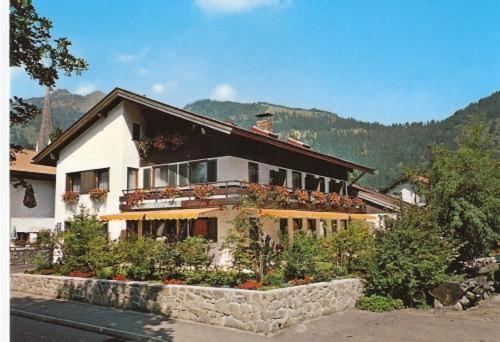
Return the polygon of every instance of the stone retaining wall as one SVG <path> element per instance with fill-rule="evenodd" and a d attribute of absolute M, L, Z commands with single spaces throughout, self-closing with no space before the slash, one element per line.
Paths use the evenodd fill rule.
<path fill-rule="evenodd" d="M 29 264 L 30 260 L 29 259 L 40 253 L 48 254 L 46 253 L 49 253 L 45 250 L 41 250 L 37 248 L 25 247 L 16 247 L 14 248 L 10 248 L 10 265 L 24 265 Z"/>
<path fill-rule="evenodd" d="M 234 328 L 261 334 L 273 334 L 286 327 L 324 315 L 354 307 L 357 300 L 362 294 L 362 284 L 360 279 L 346 279 L 264 291 L 204 287 L 183 285 L 159 285 L 142 282 L 124 282 L 120 281 L 22 274 L 11 274 L 11 290 L 54 298 L 72 299 L 99 305 L 163 314 L 169 317 Z"/>

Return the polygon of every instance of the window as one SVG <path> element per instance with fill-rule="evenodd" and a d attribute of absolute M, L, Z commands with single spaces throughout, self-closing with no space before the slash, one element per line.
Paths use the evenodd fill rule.
<path fill-rule="evenodd" d="M 189 163 L 189 173 L 190 183 L 192 184 L 209 183 L 217 181 L 216 170 L 216 160 L 211 160 L 209 161 L 205 161 L 193 162 Z"/>
<path fill-rule="evenodd" d="M 251 183 L 259 183 L 259 168 L 257 163 L 249 162 L 248 165 L 248 181 Z"/>
<path fill-rule="evenodd" d="M 135 189 L 138 187 L 138 170 L 133 168 L 127 168 L 127 188 L 128 190 Z"/>
<path fill-rule="evenodd" d="M 154 186 L 157 187 L 163 187 L 167 185 L 168 185 L 168 167 L 166 166 L 163 166 L 159 167 L 155 167 L 154 170 Z"/>
<path fill-rule="evenodd" d="M 294 232 L 302 229 L 302 219 L 300 218 L 293 218 L 293 230 Z"/>
<path fill-rule="evenodd" d="M 152 178 L 151 173 L 152 169 L 148 168 L 149 169 L 143 169 L 143 188 L 146 189 L 150 189 L 152 185 Z"/>
<path fill-rule="evenodd" d="M 284 237 L 288 235 L 288 219 L 284 218 L 281 218 L 279 222 L 279 228 L 280 236 L 282 236 Z"/>
<path fill-rule="evenodd" d="M 103 189 L 101 190 L 109 191 L 109 169 L 101 169 L 103 170 L 99 170 L 95 171 L 95 180 L 96 188 Z"/>
<path fill-rule="evenodd" d="M 302 181 L 302 173 L 297 171 L 292 171 L 292 188 L 295 189 L 301 189 L 303 188 Z"/>
<path fill-rule="evenodd" d="M 80 192 L 80 174 L 79 172 L 77 173 L 73 173 L 67 174 L 66 181 L 66 191 Z"/>
<path fill-rule="evenodd" d="M 318 178 L 319 185 L 319 189 L 317 189 L 321 192 L 325 192 L 325 178 L 321 177 Z"/>
<path fill-rule="evenodd" d="M 177 164 L 172 164 L 168 166 L 168 185 L 171 186 L 176 186 L 177 184 Z"/>
<path fill-rule="evenodd" d="M 200 218 L 195 220 L 190 226 L 189 229 L 189 236 L 199 236 L 217 243 L 217 218 Z"/>
<path fill-rule="evenodd" d="M 316 220 L 314 219 L 307 219 L 307 229 L 312 232 L 316 232 Z"/>
<path fill-rule="evenodd" d="M 178 165 L 179 169 L 178 167 L 179 177 L 179 186 L 187 186 L 188 184 L 188 172 L 189 168 L 188 167 L 188 163 L 183 163 Z"/>
<path fill-rule="evenodd" d="M 281 168 L 277 171 L 271 170 L 270 173 L 270 180 L 269 184 L 279 186 L 285 186 L 286 184 L 286 169 L 281 169 Z"/>
<path fill-rule="evenodd" d="M 140 131 L 140 125 L 136 123 L 133 123 L 132 135 L 132 139 L 135 141 L 140 140 L 141 136 Z"/>
<path fill-rule="evenodd" d="M 314 176 L 310 174 L 306 174 L 305 181 L 305 190 L 316 191 L 317 189 L 318 184 L 318 180 Z"/>
<path fill-rule="evenodd" d="M 339 180 L 331 179 L 329 183 L 329 191 L 330 193 L 334 192 L 339 194 L 343 194 L 343 192 L 344 182 Z"/>
<path fill-rule="evenodd" d="M 66 176 L 66 191 L 71 191 L 78 192 L 82 194 L 87 194 L 91 189 L 96 188 L 103 189 L 109 192 L 109 168 L 105 168 L 107 169 L 90 170 L 72 173 L 68 173 Z"/>
<path fill-rule="evenodd" d="M 190 182 L 191 184 L 206 183 L 207 181 L 207 166 L 206 162 L 193 162 L 189 164 L 189 170 Z"/>
<path fill-rule="evenodd" d="M 337 220 L 333 220 L 331 221 L 332 225 L 332 233 L 337 232 L 338 230 L 338 222 Z"/>

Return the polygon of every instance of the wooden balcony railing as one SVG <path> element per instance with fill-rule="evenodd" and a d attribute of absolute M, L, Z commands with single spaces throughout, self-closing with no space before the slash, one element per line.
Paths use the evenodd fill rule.
<path fill-rule="evenodd" d="M 176 198 L 178 206 L 186 208 L 213 206 L 230 205 L 239 204 L 241 197 L 252 195 L 249 187 L 251 183 L 234 180 L 232 181 L 215 182 L 198 184 L 192 184 L 182 187 L 177 187 L 181 194 Z M 364 204 L 347 207 L 341 205 L 335 206 L 326 204 L 324 205 L 316 205 L 312 203 L 301 204 L 294 198 L 293 194 L 294 190 L 290 188 L 286 188 L 290 194 L 290 201 L 283 207 L 291 209 L 300 209 L 336 211 L 343 212 L 362 213 L 366 212 L 366 208 Z M 128 196 L 137 191 L 141 191 L 145 193 L 145 201 L 150 201 L 170 200 L 162 194 L 166 187 L 155 187 L 147 189 L 132 189 L 122 190 L 123 194 L 120 198 L 120 210 L 132 210 L 132 206 L 126 203 Z M 196 198 L 196 187 L 202 185 L 209 185 L 213 186 L 213 195 L 200 200 Z M 268 197 L 263 206 L 272 204 L 271 191 L 268 190 Z M 304 190 L 308 193 L 309 199 L 314 191 L 308 190 Z M 348 197 L 353 201 L 357 197 L 340 195 L 343 197 Z"/>

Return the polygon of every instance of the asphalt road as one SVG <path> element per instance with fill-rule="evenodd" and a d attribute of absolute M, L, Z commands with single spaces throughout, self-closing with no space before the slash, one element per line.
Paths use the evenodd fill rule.
<path fill-rule="evenodd" d="M 105 341 L 120 341 L 118 340 L 107 336 L 76 329 L 54 324 L 42 322 L 12 315 L 10 317 L 10 340 L 13 342 L 27 342 L 31 341 L 44 342 L 83 342 L 94 341 L 98 342 Z"/>
<path fill-rule="evenodd" d="M 495 295 L 471 310 L 456 312 L 452 311 L 416 310 L 409 309 L 383 313 L 375 313 L 353 309 L 326 316 L 288 328 L 278 335 L 267 337 L 224 328 L 171 319 L 161 316 L 142 312 L 126 311 L 70 301 L 57 300 L 14 292 L 11 295 L 11 309 L 60 319 L 113 329 L 165 341 L 183 342 L 188 341 L 221 342 L 232 341 L 241 342 L 252 341 L 281 342 L 310 341 L 429 341 L 467 341 L 496 342 L 500 340 L 500 295 Z M 120 341 L 105 336 L 11 315 L 12 320 L 11 327 L 12 341 Z"/>

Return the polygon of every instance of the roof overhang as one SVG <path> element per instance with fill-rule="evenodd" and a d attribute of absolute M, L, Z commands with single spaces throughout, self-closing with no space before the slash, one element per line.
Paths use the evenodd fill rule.
<path fill-rule="evenodd" d="M 252 132 L 224 122 L 210 118 L 154 100 L 120 88 L 115 88 L 102 99 L 84 115 L 72 125 L 59 137 L 45 148 L 33 158 L 34 163 L 48 165 L 56 165 L 56 157 L 60 150 L 78 136 L 91 125 L 101 118 L 105 116 L 107 112 L 121 101 L 124 100 L 139 104 L 163 113 L 187 120 L 223 133 L 235 135 L 272 145 L 276 147 L 304 155 L 309 157 L 318 159 L 353 170 L 357 170 L 364 172 L 373 173 L 374 169 L 352 162 L 310 150 L 310 149 L 285 142 L 273 137 L 266 136 Z"/>

